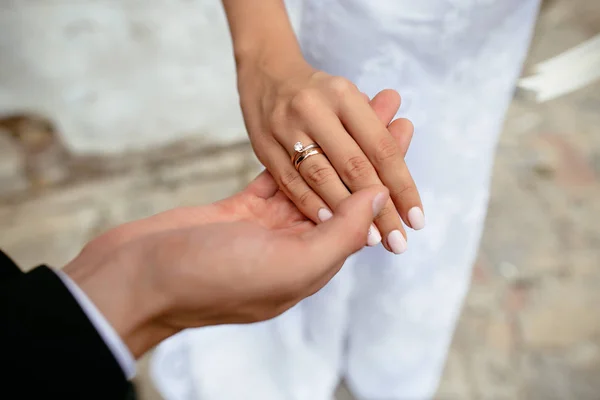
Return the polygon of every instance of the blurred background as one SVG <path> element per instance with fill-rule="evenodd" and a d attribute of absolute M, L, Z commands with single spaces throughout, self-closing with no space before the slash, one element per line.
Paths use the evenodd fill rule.
<path fill-rule="evenodd" d="M 115 225 L 180 205 L 209 203 L 240 190 L 260 169 L 245 136 L 235 88 L 235 75 L 229 38 L 219 0 L 137 2 L 133 1 L 0 0 L 0 246 L 26 269 L 43 262 L 58 267 L 70 260 L 89 239 Z M 592 80 L 568 93 L 541 103 L 530 91 L 517 89 L 498 149 L 489 215 L 471 288 L 455 337 L 437 398 L 441 400 L 499 399 L 600 400 L 600 82 Z M 600 0 L 552 0 L 544 3 L 524 75 L 531 76 L 537 64 L 600 34 Z M 160 400 L 147 376 L 147 356 L 140 363 L 137 381 L 142 400 Z M 351 399 L 342 386 L 338 399 Z"/>

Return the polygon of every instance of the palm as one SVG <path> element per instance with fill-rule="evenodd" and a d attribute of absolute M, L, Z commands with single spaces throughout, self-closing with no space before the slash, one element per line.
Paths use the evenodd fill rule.
<path fill-rule="evenodd" d="M 267 229 L 285 229 L 297 227 L 299 225 L 308 225 L 313 223 L 301 213 L 283 192 L 278 191 L 270 197 L 261 197 L 247 190 L 238 194 L 215 204 L 216 212 L 210 216 L 211 222 L 225 222 L 244 221 L 256 223 Z M 268 179 L 273 180 L 269 175 Z"/>
<path fill-rule="evenodd" d="M 206 224 L 212 223 L 235 222 L 241 221 L 254 223 L 268 230 L 293 230 L 294 232 L 303 231 L 315 225 L 302 214 L 283 192 L 279 191 L 275 181 L 269 173 L 263 172 L 242 192 L 204 208 L 202 214 L 196 221 Z M 178 210 L 178 212 L 185 212 L 185 210 Z"/>
<path fill-rule="evenodd" d="M 205 206 L 183 207 L 163 212 L 148 218 L 124 224 L 96 238 L 93 242 L 100 242 L 105 247 L 113 247 L 121 245 L 144 236 L 172 230 L 185 229 L 210 224 L 241 222 L 250 222 L 259 227 L 270 230 L 291 230 L 295 232 L 304 231 L 314 224 L 303 215 L 283 193 L 278 190 L 277 185 L 268 172 L 263 172 L 243 191 L 227 199 Z"/>

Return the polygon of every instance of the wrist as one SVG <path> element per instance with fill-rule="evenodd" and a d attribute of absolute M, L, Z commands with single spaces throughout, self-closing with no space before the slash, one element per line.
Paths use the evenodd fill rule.
<path fill-rule="evenodd" d="M 232 40 L 235 59 L 238 73 L 250 70 L 279 70 L 284 64 L 300 62 L 304 60 L 299 43 L 288 16 L 284 2 L 280 0 L 222 0 L 225 9 Z"/>
<path fill-rule="evenodd" d="M 93 263 L 89 258 L 80 256 L 67 265 L 63 270 L 77 285 L 81 289 L 114 329 L 136 359 L 142 355 L 164 339 L 175 333 L 171 329 L 162 326 L 157 322 L 159 317 L 165 312 L 166 304 L 160 301 L 160 296 L 154 296 L 145 281 L 139 264 L 132 256 L 131 252 L 122 255 L 117 252 L 110 257 L 105 258 L 101 263 Z"/>
<path fill-rule="evenodd" d="M 274 45 L 274 46 L 255 49 L 241 49 L 236 52 L 236 67 L 238 80 L 238 84 L 243 84 L 243 82 L 249 79 L 255 79 L 257 75 L 269 78 L 275 80 L 283 80 L 301 71 L 312 68 L 305 60 L 299 48 L 295 49 L 291 46 L 287 48 L 282 49 Z"/>

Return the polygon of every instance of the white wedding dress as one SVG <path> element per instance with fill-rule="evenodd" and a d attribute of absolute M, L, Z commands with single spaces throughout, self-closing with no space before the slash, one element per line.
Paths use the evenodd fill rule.
<path fill-rule="evenodd" d="M 273 321 L 245 326 L 225 326 L 185 331 L 158 346 L 150 371 L 166 400 L 330 400 L 340 379 L 345 379 L 357 398 L 368 400 L 418 400 L 431 398 L 435 393 L 457 318 L 467 291 L 486 212 L 495 146 L 530 40 L 539 5 L 539 0 L 297 0 L 299 36 L 307 59 L 319 69 L 349 78 L 370 96 L 385 88 L 395 88 L 404 97 L 400 114 L 414 121 L 415 133 L 407 161 L 422 195 L 428 226 L 421 232 L 409 231 L 409 250 L 401 256 L 390 255 L 381 246 L 360 251 L 323 290 Z"/>

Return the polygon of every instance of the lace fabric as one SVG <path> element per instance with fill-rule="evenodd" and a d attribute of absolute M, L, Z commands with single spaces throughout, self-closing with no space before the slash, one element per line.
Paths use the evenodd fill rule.
<path fill-rule="evenodd" d="M 452 334 L 468 285 L 486 213 L 494 153 L 499 133 L 527 50 L 539 6 L 539 0 L 290 0 L 291 6 L 299 7 L 298 34 L 307 59 L 319 69 L 349 78 L 370 96 L 387 87 L 400 91 L 404 101 L 399 115 L 411 118 L 416 128 L 407 160 L 422 195 L 428 225 L 422 232 L 409 232 L 409 251 L 397 257 L 380 248 L 367 248 L 350 259 L 338 275 L 325 288 L 280 317 L 261 324 L 190 330 L 159 345 L 152 364 L 152 375 L 166 400 L 329 400 L 342 376 L 359 399 L 428 399 L 435 393 Z"/>

